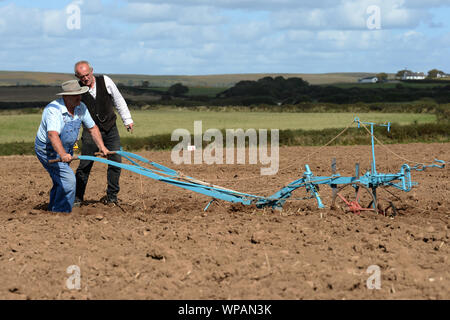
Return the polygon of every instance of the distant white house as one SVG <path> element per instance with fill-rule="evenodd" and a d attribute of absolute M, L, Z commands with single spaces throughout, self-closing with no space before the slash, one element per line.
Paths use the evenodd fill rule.
<path fill-rule="evenodd" d="M 376 76 L 372 76 L 372 77 L 361 78 L 357 81 L 360 83 L 374 83 L 378 82 L 378 78 Z"/>
<path fill-rule="evenodd" d="M 425 74 L 422 72 L 413 72 L 407 71 L 406 73 L 405 71 L 402 77 L 402 80 L 422 80 L 426 78 Z"/>
<path fill-rule="evenodd" d="M 450 74 L 440 73 L 438 73 L 437 76 L 437 78 L 445 78 L 450 77 Z"/>

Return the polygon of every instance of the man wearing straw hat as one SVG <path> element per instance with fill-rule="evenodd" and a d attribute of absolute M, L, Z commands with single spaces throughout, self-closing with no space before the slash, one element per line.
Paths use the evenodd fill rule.
<path fill-rule="evenodd" d="M 89 131 L 94 141 L 103 155 L 106 156 L 109 151 L 104 145 L 99 129 L 95 124 L 85 104 L 81 102 L 81 95 L 90 89 L 87 87 L 81 87 L 76 79 L 62 83 L 62 88 L 63 92 L 57 94 L 62 97 L 53 101 L 45 107 L 35 141 L 35 151 L 38 158 L 42 165 L 48 172 L 53 182 L 53 186 L 50 192 L 50 201 L 48 207 L 48 211 L 61 212 L 71 212 L 75 200 L 76 180 L 75 175 L 69 165 L 72 160 L 73 154 L 73 146 L 77 140 L 79 131 L 82 123 Z M 50 163 L 49 161 L 59 158 L 59 162 Z"/>

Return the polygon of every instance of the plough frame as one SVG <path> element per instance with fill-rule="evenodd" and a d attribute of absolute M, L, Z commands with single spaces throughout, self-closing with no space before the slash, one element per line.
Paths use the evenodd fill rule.
<path fill-rule="evenodd" d="M 78 160 L 90 160 L 119 167 L 155 180 L 163 182 L 214 198 L 207 205 L 204 210 L 207 210 L 211 203 L 217 199 L 245 205 L 255 205 L 259 208 L 271 207 L 280 211 L 285 203 L 297 189 L 304 187 L 311 198 L 315 198 L 319 208 L 325 208 L 318 191 L 320 185 L 329 185 L 333 191 L 333 206 L 338 198 L 343 198 L 338 191 L 338 186 L 351 185 L 355 190 L 356 201 L 342 199 L 348 206 L 347 210 L 358 214 L 363 210 L 377 211 L 377 188 L 381 186 L 391 187 L 408 192 L 418 183 L 412 181 L 411 171 L 421 171 L 431 167 L 444 168 L 446 162 L 435 159 L 436 164 L 426 165 L 421 164 L 411 167 L 407 164 L 403 164 L 397 173 L 382 174 L 377 172 L 375 155 L 374 126 L 383 126 L 390 130 L 390 124 L 378 124 L 371 122 L 361 122 L 358 117 L 353 120 L 358 124 L 358 128 L 366 125 L 370 126 L 372 154 L 371 170 L 362 175 L 359 174 L 359 164 L 355 164 L 355 177 L 345 177 L 336 173 L 336 162 L 333 158 L 332 168 L 333 174 L 329 176 L 315 176 L 310 169 L 309 165 L 305 164 L 305 171 L 302 177 L 290 183 L 272 195 L 267 197 L 244 193 L 221 187 L 186 176 L 174 170 L 135 154 L 121 150 L 113 151 L 132 163 L 130 164 L 118 163 L 99 157 L 79 155 Z M 368 207 L 362 207 L 359 203 L 360 188 L 367 188 L 372 194 L 373 199 Z M 142 166 L 137 161 L 153 167 L 153 169 Z"/>

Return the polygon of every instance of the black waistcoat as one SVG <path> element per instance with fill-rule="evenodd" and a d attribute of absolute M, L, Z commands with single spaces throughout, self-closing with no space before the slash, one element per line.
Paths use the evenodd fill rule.
<path fill-rule="evenodd" d="M 87 92 L 82 95 L 82 102 L 85 103 L 94 121 L 99 128 L 104 131 L 108 131 L 115 125 L 117 116 L 114 111 L 114 106 L 113 101 L 111 96 L 108 92 L 105 83 L 104 77 L 101 75 L 99 76 L 95 76 L 96 86 L 96 98 L 94 99 L 91 94 Z M 83 85 L 80 81 L 80 85 L 83 86 Z"/>

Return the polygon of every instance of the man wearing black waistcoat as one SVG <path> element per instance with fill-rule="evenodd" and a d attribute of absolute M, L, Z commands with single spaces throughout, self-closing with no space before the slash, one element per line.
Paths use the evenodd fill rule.
<path fill-rule="evenodd" d="M 120 138 L 116 124 L 117 117 L 114 111 L 114 107 L 121 117 L 124 124 L 128 131 L 132 133 L 133 127 L 133 122 L 130 112 L 126 103 L 113 81 L 107 75 L 98 75 L 94 76 L 92 66 L 86 61 L 79 61 L 74 66 L 75 75 L 79 80 L 80 85 L 89 87 L 89 91 L 82 95 L 82 101 L 87 107 L 94 121 L 99 128 L 105 145 L 108 150 L 115 151 L 120 149 Z M 90 172 L 93 165 L 93 161 L 81 160 L 76 172 L 76 193 L 74 206 L 80 206 L 84 199 L 84 195 L 86 188 Z M 112 204 L 114 205 L 118 203 L 117 195 L 119 191 L 119 181 L 121 169 L 117 167 L 108 165 L 107 174 L 107 186 L 106 195 L 100 200 L 106 204 Z M 88 131 L 83 128 L 81 152 L 82 155 L 93 155 L 98 151 L 97 147 Z M 121 157 L 116 154 L 110 154 L 107 159 L 121 163 Z"/>

